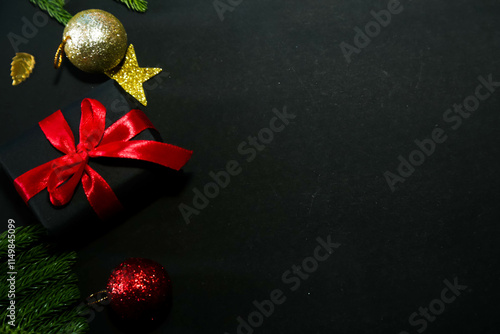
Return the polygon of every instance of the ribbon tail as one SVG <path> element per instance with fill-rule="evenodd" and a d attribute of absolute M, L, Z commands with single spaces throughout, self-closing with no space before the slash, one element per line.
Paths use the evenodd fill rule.
<path fill-rule="evenodd" d="M 85 173 L 82 178 L 82 183 L 84 191 L 90 204 L 100 219 L 104 220 L 108 219 L 117 212 L 121 211 L 123 207 L 113 191 L 107 182 L 93 169 L 88 164 L 85 168 Z"/>
<path fill-rule="evenodd" d="M 100 146 L 96 150 L 89 152 L 89 156 L 94 157 L 106 157 L 119 158 L 134 159 L 151 162 L 157 164 L 176 170 L 180 170 L 190 158 L 193 152 L 170 144 L 144 140 L 131 140 L 133 141 L 121 142 L 115 142 Z"/>
<path fill-rule="evenodd" d="M 26 204 L 32 197 L 33 197 L 46 188 L 48 184 L 49 178 L 53 168 L 53 165 L 56 164 L 58 159 L 48 162 L 33 169 L 26 172 L 18 177 L 14 181 L 14 185 L 17 191 L 20 195 Z"/>

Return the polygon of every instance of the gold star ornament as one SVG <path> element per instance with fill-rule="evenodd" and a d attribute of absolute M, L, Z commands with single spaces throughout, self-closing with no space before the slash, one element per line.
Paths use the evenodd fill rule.
<path fill-rule="evenodd" d="M 139 67 L 134 48 L 132 44 L 130 44 L 127 50 L 123 64 L 116 67 L 110 70 L 104 71 L 107 76 L 114 80 L 128 93 L 145 106 L 148 105 L 143 87 L 143 83 L 145 82 L 162 71 L 162 68 L 143 68 Z"/>

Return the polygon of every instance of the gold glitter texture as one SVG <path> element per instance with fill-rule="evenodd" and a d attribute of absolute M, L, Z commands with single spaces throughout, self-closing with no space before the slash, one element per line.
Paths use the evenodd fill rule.
<path fill-rule="evenodd" d="M 119 20 L 111 14 L 105 11 L 97 9 L 92 9 L 78 12 L 73 18 L 68 21 L 63 33 L 63 40 L 67 38 L 64 50 L 66 55 L 73 65 L 83 71 L 93 73 L 100 73 L 112 69 L 118 65 L 123 58 L 127 49 L 127 35 L 125 29 Z"/>
<path fill-rule="evenodd" d="M 131 43 L 126 53 L 124 63 L 120 66 L 105 72 L 110 78 L 115 80 L 123 89 L 135 98 L 146 107 L 147 102 L 144 90 L 142 84 L 163 70 L 160 68 L 140 68 L 138 64 L 134 48 Z"/>
<path fill-rule="evenodd" d="M 31 54 L 25 53 L 16 53 L 16 55 L 13 59 L 11 66 L 11 76 L 13 80 L 12 85 L 14 86 L 19 84 L 27 79 L 32 72 L 35 65 L 35 58 Z"/>

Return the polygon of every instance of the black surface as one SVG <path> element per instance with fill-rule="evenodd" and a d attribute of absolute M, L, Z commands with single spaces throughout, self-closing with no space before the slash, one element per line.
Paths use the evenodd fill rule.
<path fill-rule="evenodd" d="M 147 83 L 148 107 L 144 109 L 166 141 L 195 151 L 183 172 L 190 176 L 179 192 L 173 193 L 162 183 L 164 194 L 108 232 L 95 231 L 95 237 L 77 248 L 79 259 L 76 267 L 83 296 L 103 289 L 111 269 L 128 257 L 147 257 L 163 263 L 175 284 L 171 317 L 152 333 L 237 333 L 238 317 L 246 318 L 256 309 L 252 301 L 268 299 L 273 290 L 280 289 L 286 298 L 253 333 L 415 333 L 424 329 L 420 314 L 414 327 L 408 318 L 421 307 L 436 306 L 447 281 L 467 286 L 441 313 L 427 322 L 426 333 L 499 333 L 498 246 L 500 164 L 498 138 L 500 101 L 497 90 L 454 130 L 455 121 L 442 119 L 447 110 L 476 92 L 480 76 L 500 81 L 500 3 L 490 0 L 402 1 L 403 10 L 348 63 L 339 47 L 343 41 L 352 45 L 356 30 L 374 19 L 369 12 L 387 8 L 388 1 L 242 1 L 221 21 L 211 1 L 150 1 L 147 14 L 133 13 L 116 1 L 72 1 L 66 6 L 71 13 L 90 8 L 100 8 L 115 14 L 124 24 L 141 66 L 161 66 L 166 72 Z M 65 61 L 60 71 L 52 70 L 52 60 L 64 28 L 52 19 L 19 49 L 34 54 L 38 62 L 32 77 L 18 87 L 10 87 L 9 64 L 15 52 L 7 37 L 9 32 L 22 35 L 23 15 L 30 20 L 37 10 L 28 1 L 2 2 L 2 108 L 0 143 L 6 142 L 43 118 L 105 81 L 106 77 L 83 74 Z M 231 159 L 239 163 L 242 171 L 186 225 L 178 207 L 182 203 L 192 205 L 193 189 L 202 189 L 211 179 L 209 172 L 223 170 Z M 393 193 L 383 176 L 386 170 L 396 174 L 400 155 L 406 159 L 417 147 L 414 141 L 429 138 L 437 127 L 447 136 L 404 183 L 398 183 Z M 286 106 L 286 111 L 297 116 L 249 163 L 247 155 L 238 153 L 239 144 L 269 125 L 275 107 L 280 112 Z M 313 254 L 319 238 L 328 238 L 341 245 L 293 292 L 288 270 Z M 14 218 L 19 225 L 36 222 L 5 177 L 0 195 L 3 220 Z M 104 310 L 91 323 L 91 333 L 121 333 Z M 446 290 L 444 299 L 453 295 Z"/>

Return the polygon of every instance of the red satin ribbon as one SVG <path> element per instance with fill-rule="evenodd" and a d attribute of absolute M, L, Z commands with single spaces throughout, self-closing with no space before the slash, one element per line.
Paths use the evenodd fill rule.
<path fill-rule="evenodd" d="M 105 123 L 106 109 L 99 101 L 91 99 L 84 99 L 81 104 L 81 119 L 79 131 L 80 140 L 77 146 L 72 132 L 60 110 L 38 123 L 46 137 L 55 148 L 65 154 L 60 157 L 39 166 L 21 175 L 14 180 L 14 185 L 25 202 L 46 188 L 50 196 L 51 203 L 56 206 L 61 206 L 69 203 L 80 181 L 90 204 L 100 218 L 105 219 L 121 209 L 122 205 L 107 182 L 93 169 L 88 164 L 90 158 L 103 157 L 134 159 L 152 162 L 167 167 L 177 170 L 183 167 L 192 155 L 191 151 L 169 144 L 144 140 L 130 140 L 145 129 L 155 129 L 142 110 L 132 110 L 105 130 Z"/>

